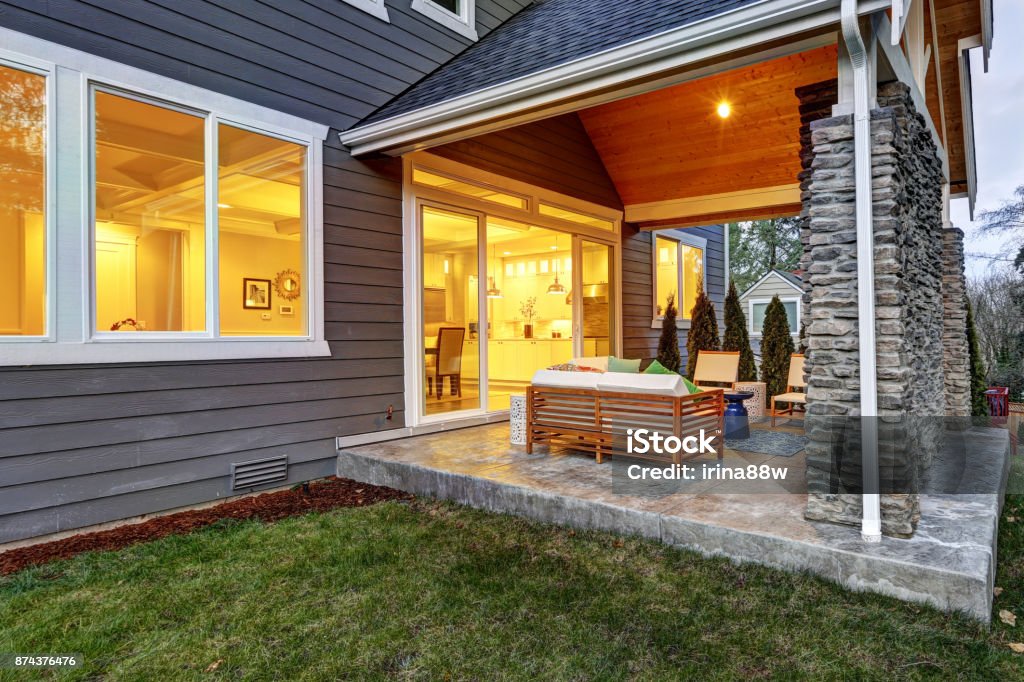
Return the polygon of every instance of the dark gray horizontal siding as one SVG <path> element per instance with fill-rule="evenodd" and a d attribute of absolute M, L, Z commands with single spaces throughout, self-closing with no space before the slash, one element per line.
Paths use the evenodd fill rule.
<path fill-rule="evenodd" d="M 464 49 L 470 42 L 411 10 L 409 1 L 387 2 L 392 21 L 388 24 L 339 0 L 153 0 L 128 2 L 101 0 L 0 0 L 1 26 L 330 126 L 324 153 L 324 249 L 325 329 L 332 357 L 320 359 L 0 368 L 0 543 L 230 496 L 230 463 L 286 454 L 291 462 L 290 483 L 334 473 L 334 437 L 404 427 L 402 311 L 402 165 L 396 158 L 353 159 L 337 140 L 337 131 L 359 120 Z M 527 4 L 526 0 L 478 0 L 478 30 L 484 34 Z"/>
<path fill-rule="evenodd" d="M 623 353 L 625 357 L 651 358 L 656 356 L 661 328 L 651 328 L 653 316 L 652 232 L 639 231 L 634 225 L 623 225 Z M 706 238 L 705 265 L 707 272 L 708 293 L 715 305 L 720 331 L 724 331 L 724 300 L 726 291 L 724 230 L 719 225 L 710 227 L 688 228 L 680 231 Z M 686 341 L 688 323 L 684 323 L 685 327 L 678 330 L 681 354 L 685 364 L 687 358 Z"/>
<path fill-rule="evenodd" d="M 487 171 L 605 206 L 622 208 L 622 203 L 601 160 L 577 115 L 572 113 L 452 143 L 430 149 L 432 153 Z"/>
<path fill-rule="evenodd" d="M 128 518 L 150 513 L 227 498 L 238 493 L 231 490 L 230 477 L 221 477 L 201 479 L 188 484 L 161 487 L 124 494 L 91 498 L 87 501 L 28 511 L 18 514 L 13 518 L 0 516 L 0 538 L 30 537 L 79 528 L 112 520 Z M 323 457 L 290 467 L 288 479 L 278 484 L 282 486 L 332 475 L 336 467 L 334 458 L 328 454 L 333 452 L 333 444 L 322 441 L 318 446 Z"/>

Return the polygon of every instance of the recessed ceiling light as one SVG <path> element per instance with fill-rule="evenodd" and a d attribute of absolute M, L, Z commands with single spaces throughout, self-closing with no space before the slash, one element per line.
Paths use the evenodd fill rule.
<path fill-rule="evenodd" d="M 717 109 L 717 113 L 720 118 L 724 119 L 728 118 L 731 114 L 731 105 L 727 102 L 723 101 L 718 104 Z"/>

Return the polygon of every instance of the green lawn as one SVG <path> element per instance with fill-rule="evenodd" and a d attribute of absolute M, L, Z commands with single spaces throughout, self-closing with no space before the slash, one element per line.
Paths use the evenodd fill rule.
<path fill-rule="evenodd" d="M 1006 647 L 1024 636 L 997 620 L 991 632 L 965 619 L 878 596 L 853 594 L 814 578 L 704 558 L 647 541 L 558 528 L 441 503 L 419 501 L 412 504 L 389 503 L 293 518 L 273 524 L 231 523 L 114 552 L 90 554 L 0 578 L 0 652 L 83 653 L 86 665 L 60 679 L 341 679 L 360 678 L 461 679 L 872 678 L 908 677 L 1023 679 L 1024 658 Z M 1024 616 L 1024 521 L 1003 523 L 999 583 L 1005 590 L 995 604 Z M 1006 517 L 1024 517 L 1024 497 L 1008 500 Z M 26 674 L 0 669 L 0 679 L 26 679 Z"/>

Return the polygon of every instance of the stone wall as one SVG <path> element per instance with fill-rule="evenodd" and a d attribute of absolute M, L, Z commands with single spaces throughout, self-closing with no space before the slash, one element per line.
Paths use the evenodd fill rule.
<path fill-rule="evenodd" d="M 883 531 L 892 535 L 910 536 L 919 516 L 916 483 L 941 440 L 945 398 L 943 374 L 942 227 L 941 164 L 923 119 L 914 108 L 905 85 L 894 83 L 879 86 L 879 108 L 871 112 L 878 398 L 880 418 L 879 454 L 883 489 Z M 806 518 L 861 524 L 860 403 L 853 125 L 852 116 L 838 116 L 811 123 L 812 162 L 804 202 L 808 226 L 805 278 L 809 292 L 807 304 L 808 479 L 809 491 Z"/>
<path fill-rule="evenodd" d="M 947 425 L 959 428 L 968 428 L 971 406 L 969 354 L 966 333 L 966 284 L 964 272 L 964 233 L 961 229 L 948 227 L 943 232 L 943 285 L 942 289 L 944 312 L 943 344 L 944 348 L 943 367 L 947 416 L 955 419 L 947 419 Z"/>
<path fill-rule="evenodd" d="M 809 266 L 810 218 L 810 188 L 814 156 L 811 138 L 811 123 L 831 117 L 833 105 L 838 102 L 838 79 L 830 79 L 824 81 L 801 87 L 795 89 L 800 117 L 801 169 L 797 177 L 800 184 L 802 208 L 801 215 L 801 237 L 804 253 L 799 266 L 801 273 L 806 273 Z M 809 321 L 808 308 L 810 297 L 810 282 L 804 277 L 804 294 L 801 305 L 801 327 L 799 334 L 798 352 L 805 352 L 806 328 Z"/>

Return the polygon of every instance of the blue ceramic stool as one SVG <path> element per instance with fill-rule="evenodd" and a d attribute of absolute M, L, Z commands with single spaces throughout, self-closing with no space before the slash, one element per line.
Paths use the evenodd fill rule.
<path fill-rule="evenodd" d="M 723 394 L 727 404 L 724 414 L 725 438 L 740 440 L 750 438 L 748 413 L 743 402 L 755 396 L 750 392 L 727 392 Z"/>

